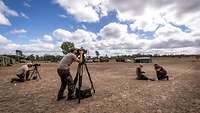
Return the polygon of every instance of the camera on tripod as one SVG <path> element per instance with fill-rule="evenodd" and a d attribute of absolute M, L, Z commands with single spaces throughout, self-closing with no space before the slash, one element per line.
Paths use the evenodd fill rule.
<path fill-rule="evenodd" d="M 41 76 L 40 75 L 37 67 L 42 65 L 40 64 L 36 63 L 31 65 L 34 66 L 33 70 L 31 71 L 33 71 L 30 77 L 30 79 L 34 79 L 33 80 L 37 79 L 41 79 Z"/>
<path fill-rule="evenodd" d="M 79 56 L 80 55 L 80 51 L 83 51 L 83 54 L 86 54 L 87 53 L 87 49 L 86 51 L 82 46 L 79 50 L 78 48 L 77 51 L 76 55 Z"/>

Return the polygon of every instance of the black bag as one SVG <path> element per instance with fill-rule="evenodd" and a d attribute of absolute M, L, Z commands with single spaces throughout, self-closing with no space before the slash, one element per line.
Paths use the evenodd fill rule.
<path fill-rule="evenodd" d="M 92 96 L 92 91 L 91 93 L 92 89 L 90 88 L 82 88 L 79 92 L 79 90 L 80 89 L 76 88 L 76 92 L 75 93 L 76 97 L 79 97 L 79 93 L 80 91 L 80 99 L 87 98 Z"/>

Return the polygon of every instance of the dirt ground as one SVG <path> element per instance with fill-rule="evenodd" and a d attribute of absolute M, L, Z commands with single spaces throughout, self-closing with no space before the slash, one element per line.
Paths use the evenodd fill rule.
<path fill-rule="evenodd" d="M 15 76 L 16 69 L 23 64 L 19 64 L 9 67 L 4 67 L 0 68 L 0 113 L 200 113 L 200 61 L 196 61 L 195 59 L 185 58 L 174 58 L 168 59 L 168 58 L 159 59 L 154 59 L 152 64 L 144 64 L 144 71 L 152 78 L 156 78 L 153 68 L 153 63 L 158 63 L 168 70 L 170 78 L 170 81 L 143 81 L 135 80 L 136 76 L 135 71 L 137 64 L 131 63 L 119 63 L 115 62 L 103 63 L 94 63 L 88 64 L 89 70 L 96 89 L 96 93 L 92 97 L 82 100 L 79 105 L 76 100 L 68 101 L 64 100 L 60 101 L 56 101 L 56 97 L 60 84 L 60 80 L 56 72 L 57 63 L 42 63 L 39 69 L 42 79 L 38 81 L 34 80 L 21 83 L 10 83 L 10 79 Z M 89 82 L 85 73 L 82 85 L 89 86 Z M 73 75 L 75 75 L 77 64 L 73 64 L 71 71 Z M 67 95 L 67 89 L 64 94 Z"/>

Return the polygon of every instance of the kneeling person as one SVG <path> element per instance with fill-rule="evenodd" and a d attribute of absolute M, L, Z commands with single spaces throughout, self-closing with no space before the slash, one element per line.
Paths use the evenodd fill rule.
<path fill-rule="evenodd" d="M 157 64 L 154 64 L 154 66 L 158 80 L 165 80 L 163 79 L 169 80 L 169 77 L 167 75 L 167 71 L 161 66 Z"/>
<path fill-rule="evenodd" d="M 23 65 L 19 68 L 17 69 L 16 76 L 19 78 L 12 78 L 11 82 L 17 81 L 18 82 L 24 82 L 25 80 L 29 80 L 30 71 L 32 70 L 31 67 L 32 67 L 32 63 L 28 63 L 24 65 Z"/>
<path fill-rule="evenodd" d="M 83 51 L 80 51 L 80 59 L 78 59 L 76 55 L 77 51 L 74 47 L 73 49 L 71 49 L 69 53 L 64 56 L 60 62 L 58 68 L 57 67 L 57 72 L 60 78 L 61 82 L 60 90 L 59 91 L 57 97 L 57 101 L 58 101 L 65 98 L 65 96 L 63 96 L 63 94 L 67 85 L 68 85 L 68 100 L 75 98 L 74 93 L 75 86 L 74 83 L 73 79 L 70 72 L 70 67 L 73 62 L 77 62 L 81 63 L 82 61 L 82 59 Z"/>

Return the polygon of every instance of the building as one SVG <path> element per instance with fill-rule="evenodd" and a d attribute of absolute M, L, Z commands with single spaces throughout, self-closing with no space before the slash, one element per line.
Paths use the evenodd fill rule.
<path fill-rule="evenodd" d="M 0 58 L 0 66 L 10 66 L 16 63 L 16 60 L 13 58 L 6 56 L 1 55 Z"/>
<path fill-rule="evenodd" d="M 150 57 L 138 57 L 134 58 L 134 63 L 152 63 L 152 58 Z"/>

